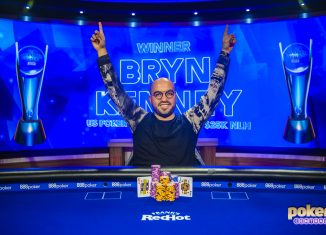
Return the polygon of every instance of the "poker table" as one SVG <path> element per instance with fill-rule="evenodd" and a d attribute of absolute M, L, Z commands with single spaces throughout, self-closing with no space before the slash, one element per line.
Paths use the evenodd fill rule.
<path fill-rule="evenodd" d="M 269 234 L 326 235 L 326 169 L 272 168 L 235 167 L 163 168 L 162 170 L 168 171 L 177 176 L 192 177 L 193 181 L 192 197 L 180 197 L 173 201 L 158 202 L 154 198 L 148 197 L 141 198 L 137 197 L 137 177 L 151 176 L 151 168 L 113 167 L 97 168 L 13 169 L 0 171 L 0 234 L 149 234 L 247 234 L 254 235 Z"/>

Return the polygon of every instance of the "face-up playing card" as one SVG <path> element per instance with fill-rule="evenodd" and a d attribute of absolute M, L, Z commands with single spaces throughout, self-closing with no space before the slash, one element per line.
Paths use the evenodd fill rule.
<path fill-rule="evenodd" d="M 147 176 L 145 177 L 137 177 L 137 196 L 140 197 L 150 197 L 151 183 L 151 176 Z"/>
<path fill-rule="evenodd" d="M 192 197 L 193 186 L 193 182 L 192 177 L 178 177 L 179 187 L 179 196 L 182 197 Z"/>

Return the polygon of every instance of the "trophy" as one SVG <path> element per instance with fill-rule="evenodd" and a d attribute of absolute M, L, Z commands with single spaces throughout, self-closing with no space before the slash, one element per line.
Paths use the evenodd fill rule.
<path fill-rule="evenodd" d="M 17 125 L 14 139 L 17 143 L 28 146 L 31 146 L 42 143 L 46 138 L 46 137 L 42 122 L 38 117 L 38 106 L 39 100 L 43 79 L 47 58 L 48 47 L 46 44 L 45 52 L 34 46 L 26 46 L 18 50 L 18 44 L 16 41 L 16 71 L 22 107 L 22 116 Z"/>
<path fill-rule="evenodd" d="M 286 47 L 283 52 L 281 42 L 279 43 L 284 73 L 286 79 L 291 106 L 291 113 L 287 120 L 287 121 L 283 136 L 285 140 L 298 144 L 309 142 L 315 138 L 315 134 L 311 120 L 307 115 L 307 101 L 311 77 L 312 61 L 312 39 L 310 39 L 310 44 L 309 49 L 306 45 L 299 43 L 293 43 Z"/>

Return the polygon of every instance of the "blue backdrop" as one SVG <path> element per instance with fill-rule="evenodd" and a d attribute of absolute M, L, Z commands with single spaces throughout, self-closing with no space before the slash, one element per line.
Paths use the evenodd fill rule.
<path fill-rule="evenodd" d="M 97 66 L 97 55 L 90 43 L 90 38 L 97 26 L 82 26 L 70 24 L 28 22 L 0 19 L 0 152 L 24 150 L 64 149 L 106 147 L 109 140 L 117 138 L 131 138 L 131 133 L 106 94 Z M 326 94 L 325 33 L 326 17 L 312 18 L 249 24 L 230 24 L 229 31 L 237 35 L 237 44 L 231 55 L 231 63 L 227 83 L 221 101 L 214 114 L 201 131 L 200 138 L 218 138 L 220 146 L 233 147 L 261 147 L 286 148 L 290 151 L 295 148 L 312 149 L 325 149 L 326 145 Z M 105 25 L 104 29 L 107 41 L 107 47 L 116 70 L 128 94 L 143 107 L 149 110 L 148 93 L 149 83 L 157 77 L 166 76 L 176 83 L 177 97 L 177 113 L 182 113 L 196 103 L 207 87 L 209 79 L 221 48 L 221 40 L 225 25 L 195 26 L 164 26 L 134 27 Z M 282 65 L 279 42 L 285 47 L 293 42 L 302 43 L 308 46 L 311 38 L 313 42 L 312 49 L 313 60 L 311 79 L 308 101 L 308 113 L 311 118 L 317 137 L 306 144 L 295 144 L 282 139 L 287 118 L 290 114 L 290 102 Z M 15 42 L 19 43 L 19 48 L 29 45 L 37 46 L 43 51 L 48 44 L 48 55 L 39 104 L 39 118 L 42 119 L 46 135 L 46 141 L 41 144 L 29 147 L 17 144 L 13 138 L 17 124 L 21 116 L 21 104 L 16 74 Z"/>

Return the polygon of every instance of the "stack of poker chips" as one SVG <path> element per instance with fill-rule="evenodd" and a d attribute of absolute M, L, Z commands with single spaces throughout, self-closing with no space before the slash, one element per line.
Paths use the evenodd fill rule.
<path fill-rule="evenodd" d="M 159 165 L 154 165 L 151 167 L 152 171 L 152 175 L 151 173 L 152 178 L 150 195 L 158 201 L 173 201 L 177 198 L 179 197 L 179 187 L 178 182 L 174 182 L 172 179 L 171 174 L 170 172 L 162 172 Z"/>

